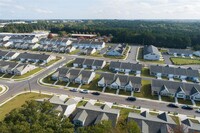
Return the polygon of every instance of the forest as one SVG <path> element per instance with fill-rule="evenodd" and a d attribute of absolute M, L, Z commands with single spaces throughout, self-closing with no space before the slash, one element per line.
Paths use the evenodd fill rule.
<path fill-rule="evenodd" d="M 0 32 L 15 32 L 13 33 L 22 32 L 32 32 L 35 30 L 48 30 L 61 36 L 66 36 L 72 33 L 91 33 L 103 36 L 104 35 L 113 37 L 111 41 L 113 43 L 128 43 L 131 45 L 137 44 L 144 45 L 154 45 L 159 47 L 176 48 L 184 48 L 191 47 L 195 50 L 200 50 L 200 21 L 163 20 L 92 20 L 74 21 L 60 22 L 62 21 L 57 22 L 57 23 L 45 20 L 41 21 L 41 19 L 38 23 L 22 24 L 9 24 L 2 28 L 0 28 Z"/>

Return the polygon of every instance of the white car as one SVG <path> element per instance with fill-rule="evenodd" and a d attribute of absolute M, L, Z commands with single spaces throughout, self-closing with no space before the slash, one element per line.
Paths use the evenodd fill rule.
<path fill-rule="evenodd" d="M 199 113 L 200 113 L 200 109 L 197 109 L 196 112 Z"/>
<path fill-rule="evenodd" d="M 76 88 L 74 88 L 69 90 L 72 92 L 78 92 L 78 89 Z"/>
<path fill-rule="evenodd" d="M 89 90 L 80 90 L 80 93 L 88 94 L 89 92 Z"/>

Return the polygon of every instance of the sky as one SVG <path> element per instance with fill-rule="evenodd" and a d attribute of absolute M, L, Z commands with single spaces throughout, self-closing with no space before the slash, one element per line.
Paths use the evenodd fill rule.
<path fill-rule="evenodd" d="M 200 0 L 0 0 L 0 19 L 200 19 Z"/>

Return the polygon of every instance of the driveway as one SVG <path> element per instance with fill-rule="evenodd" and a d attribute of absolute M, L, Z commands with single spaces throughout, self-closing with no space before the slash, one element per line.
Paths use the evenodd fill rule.
<path fill-rule="evenodd" d="M 130 46 L 130 50 L 128 54 L 128 56 L 126 60 L 128 62 L 137 62 L 136 60 L 137 56 L 136 58 L 137 54 L 137 51 L 139 47 L 140 46 Z"/>
<path fill-rule="evenodd" d="M 170 59 L 171 56 L 166 54 L 164 54 L 162 55 L 165 61 L 165 64 L 172 65 L 173 65 L 173 64 Z"/>

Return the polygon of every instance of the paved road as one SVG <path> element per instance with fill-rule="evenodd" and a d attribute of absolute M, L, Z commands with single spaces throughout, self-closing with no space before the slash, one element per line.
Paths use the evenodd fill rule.
<path fill-rule="evenodd" d="M 130 46 L 130 51 L 126 60 L 128 62 L 136 62 L 136 60 L 137 56 L 136 58 L 138 48 L 140 47 L 138 46 Z"/>
<path fill-rule="evenodd" d="M 164 54 L 162 55 L 165 61 L 165 64 L 172 65 L 172 63 L 170 59 L 171 56 L 166 54 Z"/>
<path fill-rule="evenodd" d="M 0 80 L 0 84 L 6 85 L 10 88 L 4 95 L 0 96 L 0 101 L 2 102 L 20 92 L 24 91 L 26 89 L 24 88 L 29 88 L 29 83 L 30 85 L 32 90 L 45 92 L 61 94 L 65 94 L 74 96 L 90 98 L 91 99 L 98 99 L 103 101 L 112 102 L 116 102 L 120 104 L 132 105 L 139 106 L 146 108 L 155 109 L 164 111 L 168 111 L 170 110 L 176 112 L 177 112 L 188 115 L 193 115 L 200 116 L 200 114 L 197 114 L 193 111 L 187 111 L 180 109 L 172 109 L 167 107 L 166 104 L 167 103 L 160 103 L 151 101 L 143 100 L 138 99 L 137 101 L 133 102 L 129 102 L 125 100 L 125 97 L 115 95 L 105 94 L 101 94 L 100 96 L 96 96 L 89 94 L 84 94 L 71 92 L 68 90 L 60 88 L 61 89 L 57 89 L 47 86 L 38 85 L 37 80 L 43 77 L 53 71 L 57 68 L 73 58 L 74 57 L 68 56 L 64 58 L 64 60 L 45 70 L 39 74 L 31 78 L 29 81 L 13 82 L 2 80 Z"/>

